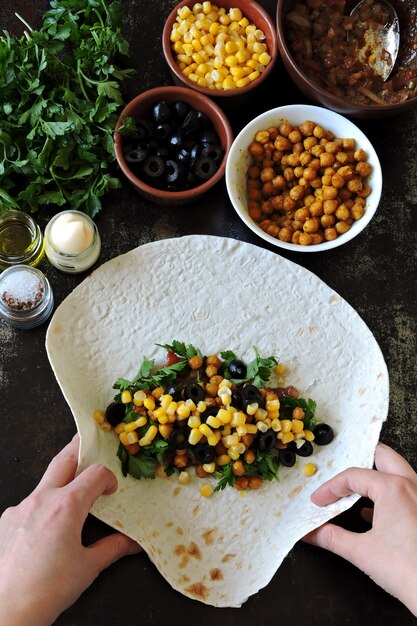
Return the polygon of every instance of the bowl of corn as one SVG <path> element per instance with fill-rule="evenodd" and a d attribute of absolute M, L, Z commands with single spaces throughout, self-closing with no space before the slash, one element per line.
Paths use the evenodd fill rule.
<path fill-rule="evenodd" d="M 165 23 L 162 36 L 163 52 L 170 69 L 174 83 L 192 88 L 210 97 L 222 99 L 222 105 L 235 105 L 248 97 L 270 74 L 275 64 L 278 53 L 278 46 L 274 22 L 266 10 L 255 2 L 247 2 L 243 0 L 220 0 L 214 4 L 208 1 L 200 3 L 190 0 L 182 0 L 170 13 Z"/>

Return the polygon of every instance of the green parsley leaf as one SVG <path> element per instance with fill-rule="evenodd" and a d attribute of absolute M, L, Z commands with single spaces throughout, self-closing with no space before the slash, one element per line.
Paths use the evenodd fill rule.
<path fill-rule="evenodd" d="M 233 473 L 233 461 L 228 464 L 223 466 L 222 471 L 214 472 L 213 476 L 220 479 L 216 486 L 215 485 L 214 491 L 224 490 L 228 486 L 234 486 L 237 478 Z"/>
<path fill-rule="evenodd" d="M 258 450 L 257 451 L 256 457 L 255 461 L 257 469 L 260 475 L 263 479 L 268 481 L 275 480 L 279 481 L 279 477 L 278 473 L 280 464 L 279 465 L 278 455 L 276 450 L 262 452 Z"/>
<path fill-rule="evenodd" d="M 303 420 L 306 429 L 311 430 L 315 427 L 318 421 L 315 415 L 317 404 L 314 400 L 310 399 L 306 400 L 302 398 L 297 398 L 285 397 L 280 402 L 280 415 L 281 419 L 286 419 L 291 417 L 293 409 L 297 407 L 302 408 L 305 414 Z"/>
<path fill-rule="evenodd" d="M 142 478 L 155 478 L 155 471 L 158 464 L 157 460 L 140 453 L 136 455 L 128 454 L 128 473 L 135 478 L 139 479 Z"/>
<path fill-rule="evenodd" d="M 167 350 L 167 351 L 171 351 L 175 353 L 175 354 L 188 360 L 194 356 L 203 356 L 200 350 L 191 344 L 186 344 L 177 340 L 173 340 L 172 345 L 166 344 L 155 344 L 157 345 Z"/>

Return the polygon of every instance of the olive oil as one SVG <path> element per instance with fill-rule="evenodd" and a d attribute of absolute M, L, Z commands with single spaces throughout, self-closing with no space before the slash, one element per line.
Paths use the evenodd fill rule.
<path fill-rule="evenodd" d="M 43 256 L 45 247 L 43 235 L 39 227 L 30 215 L 17 210 L 11 210 L 0 213 L 0 268 L 4 269 L 9 266 L 19 264 L 25 264 L 36 266 Z"/>

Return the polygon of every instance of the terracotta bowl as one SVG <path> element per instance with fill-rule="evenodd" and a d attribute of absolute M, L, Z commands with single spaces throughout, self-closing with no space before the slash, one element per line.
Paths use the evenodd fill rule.
<path fill-rule="evenodd" d="M 196 4 L 195 0 L 183 0 L 176 5 L 167 18 L 163 29 L 162 40 L 163 52 L 170 69 L 171 75 L 175 84 L 188 87 L 217 100 L 222 107 L 231 107 L 236 106 L 249 99 L 260 84 L 264 82 L 271 73 L 278 56 L 278 47 L 274 21 L 266 10 L 254 1 L 240 0 L 220 0 L 212 3 L 221 8 L 225 8 L 227 12 L 232 8 L 239 8 L 247 19 L 258 28 L 262 30 L 265 36 L 265 40 L 271 60 L 259 77 L 246 86 L 232 89 L 223 89 L 219 90 L 201 86 L 184 75 L 179 66 L 170 38 L 173 25 L 176 21 L 178 9 L 185 6 L 191 9 Z"/>
<path fill-rule="evenodd" d="M 417 97 L 399 103 L 393 104 L 358 104 L 332 94 L 321 87 L 312 80 L 299 68 L 294 60 L 287 41 L 286 24 L 286 15 L 296 6 L 296 0 L 277 0 L 276 26 L 279 50 L 285 67 L 292 80 L 301 92 L 314 102 L 340 113 L 359 119 L 374 119 L 387 117 L 399 114 L 412 108 L 417 105 Z M 347 12 L 353 6 L 355 2 L 347 2 Z"/>
<path fill-rule="evenodd" d="M 276 247 L 295 252 L 306 253 L 325 252 L 347 243 L 362 232 L 370 222 L 378 207 L 382 190 L 382 175 L 381 166 L 375 150 L 365 135 L 354 123 L 343 116 L 326 108 L 304 104 L 278 107 L 265 112 L 255 118 L 244 127 L 236 137 L 229 152 L 226 167 L 226 184 L 230 200 L 236 212 L 245 224 L 258 236 Z M 256 133 L 274 127 L 278 127 L 283 122 L 287 122 L 294 126 L 299 126 L 308 120 L 320 125 L 324 130 L 330 131 L 337 138 L 353 138 L 356 142 L 355 148 L 361 148 L 365 151 L 367 160 L 371 167 L 371 171 L 365 182 L 370 186 L 371 190 L 366 199 L 365 211 L 362 217 L 353 222 L 349 230 L 339 235 L 334 239 L 311 245 L 302 245 L 295 243 L 283 241 L 267 232 L 260 226 L 260 222 L 254 220 L 249 212 L 249 198 L 247 188 L 247 174 L 249 166 L 253 164 L 253 160 L 248 150 L 249 145 L 254 141 Z M 280 173 L 277 168 L 276 174 Z"/>
<path fill-rule="evenodd" d="M 162 86 L 141 93 L 125 106 L 117 122 L 114 135 L 114 143 L 116 158 L 121 169 L 136 191 L 148 200 L 156 204 L 177 206 L 192 202 L 212 188 L 224 175 L 227 155 L 233 140 L 233 133 L 227 117 L 217 104 L 204 95 L 184 87 L 172 86 Z M 215 173 L 208 179 L 194 187 L 181 191 L 164 190 L 153 186 L 139 178 L 133 167 L 126 160 L 125 151 L 128 144 L 132 144 L 132 139 L 124 136 L 118 132 L 123 118 L 130 117 L 137 119 L 149 119 L 153 105 L 165 100 L 168 104 L 178 101 L 184 102 L 196 111 L 200 111 L 207 115 L 217 136 L 224 155 Z"/>

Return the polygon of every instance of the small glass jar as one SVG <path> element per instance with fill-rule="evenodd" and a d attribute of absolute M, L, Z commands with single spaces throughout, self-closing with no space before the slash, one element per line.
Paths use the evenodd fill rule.
<path fill-rule="evenodd" d="M 69 210 L 60 212 L 49 221 L 45 229 L 46 255 L 51 264 L 61 271 L 68 273 L 80 273 L 91 267 L 98 259 L 101 248 L 101 239 L 96 224 L 88 215 L 79 211 Z"/>
<path fill-rule="evenodd" d="M 28 214 L 22 211 L 13 209 L 0 212 L 0 269 L 19 264 L 27 264 L 35 267 L 43 257 L 45 249 L 45 242 L 41 229 L 32 217 Z"/>
<path fill-rule="evenodd" d="M 53 293 L 47 278 L 39 269 L 26 265 L 15 265 L 4 270 L 0 276 L 0 318 L 16 328 L 23 328 L 27 329 L 36 327 L 46 321 L 52 312 L 54 304 Z"/>

